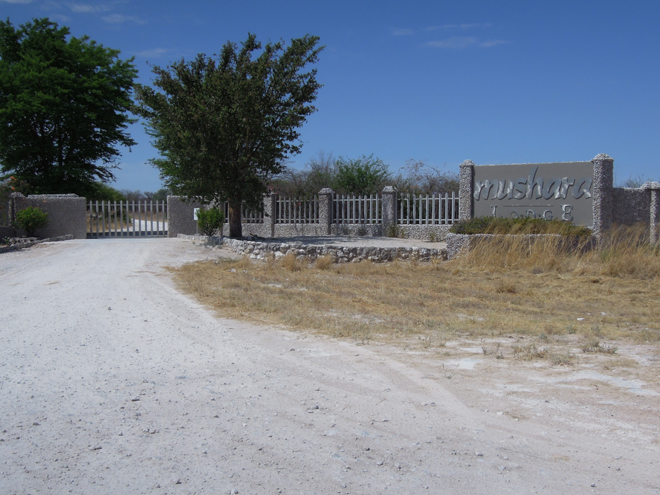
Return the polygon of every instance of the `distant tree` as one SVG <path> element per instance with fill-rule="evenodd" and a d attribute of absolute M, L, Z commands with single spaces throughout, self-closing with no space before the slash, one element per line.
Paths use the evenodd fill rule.
<path fill-rule="evenodd" d="M 351 193 L 361 195 L 379 193 L 391 177 L 388 167 L 383 161 L 378 158 L 374 158 L 373 154 L 369 156 L 363 156 L 357 159 L 347 159 L 341 157 L 337 159 L 335 180 L 334 182 L 337 192 Z"/>
<path fill-rule="evenodd" d="M 452 173 L 446 172 L 427 165 L 424 161 L 409 159 L 407 164 L 400 173 L 396 176 L 392 182 L 399 192 L 404 193 L 413 193 L 426 195 L 435 193 L 440 194 L 455 192 L 459 192 L 459 179 L 457 175 Z"/>
<path fill-rule="evenodd" d="M 638 175 L 634 177 L 632 175 L 620 185 L 622 186 L 620 187 L 631 188 L 639 188 L 648 180 L 643 176 L 645 175 Z"/>
<path fill-rule="evenodd" d="M 269 186 L 273 191 L 286 196 L 305 197 L 309 197 L 315 195 L 323 188 L 334 187 L 336 175 L 336 161 L 331 154 L 326 155 L 322 150 L 317 157 L 311 159 L 306 165 L 304 170 L 299 170 L 285 167 L 283 171 L 272 179 Z"/>
<path fill-rule="evenodd" d="M 134 190 L 122 189 L 121 192 L 128 202 L 129 201 L 137 201 L 145 199 L 145 197 L 143 193 L 139 190 Z"/>
<path fill-rule="evenodd" d="M 263 47 L 251 33 L 240 49 L 231 41 L 225 44 L 217 61 L 202 54 L 191 62 L 179 61 L 164 69 L 155 66 L 155 89 L 137 84 L 137 112 L 146 119 L 149 133 L 162 157 L 151 161 L 159 169 L 166 186 L 175 193 L 208 201 L 229 200 L 230 237 L 241 237 L 241 206 L 244 202 L 259 209 L 271 178 L 281 172 L 287 158 L 300 152 L 301 146 L 298 129 L 316 109 L 311 104 L 316 98 L 320 85 L 316 80 L 316 70 L 303 72 L 306 65 L 316 62 L 321 48 L 316 47 L 320 38 L 313 36 L 293 39 L 287 48 L 280 42 Z"/>
<path fill-rule="evenodd" d="M 167 200 L 167 196 L 171 194 L 169 190 L 165 188 L 161 188 L 152 195 L 152 199 L 155 201 L 165 201 Z"/>
<path fill-rule="evenodd" d="M 46 18 L 32 20 L 16 30 L 9 20 L 0 22 L 0 172 L 27 182 L 34 193 L 74 193 L 85 196 L 94 191 L 96 181 L 106 182 L 115 179 L 111 169 L 116 168 L 115 161 L 119 154 L 118 145 L 131 147 L 135 143 L 126 132 L 127 125 L 133 121 L 126 116 L 131 104 L 130 94 L 137 72 L 130 59 L 126 61 L 118 59 L 119 51 L 106 48 L 86 38 L 68 37 L 71 31 L 67 27 L 60 28 Z"/>
<path fill-rule="evenodd" d="M 97 181 L 90 186 L 90 191 L 86 196 L 88 200 L 101 201 L 125 201 L 126 199 L 125 195 L 120 191 L 106 184 Z"/>

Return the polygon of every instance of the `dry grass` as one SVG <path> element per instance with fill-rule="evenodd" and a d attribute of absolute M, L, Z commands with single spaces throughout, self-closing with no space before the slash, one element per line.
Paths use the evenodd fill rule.
<path fill-rule="evenodd" d="M 279 261 L 253 262 L 248 259 L 195 263 L 173 270 L 181 287 L 225 316 L 315 331 L 337 337 L 351 337 L 361 344 L 373 339 L 393 341 L 417 342 L 425 348 L 441 348 L 446 341 L 459 337 L 501 338 L 514 335 L 538 338 L 538 343 L 518 345 L 509 355 L 522 360 L 547 358 L 558 364 L 567 364 L 573 357 L 566 351 L 554 348 L 562 342 L 582 343 L 586 352 L 613 353 L 614 346 L 600 343 L 601 339 L 623 339 L 641 342 L 658 342 L 660 338 L 660 317 L 659 252 L 649 247 L 639 229 L 615 230 L 599 250 L 569 253 L 556 247 L 553 240 L 533 244 L 498 240 L 496 250 L 484 244 L 456 261 L 432 263 L 396 262 L 387 264 L 359 263 L 334 265 L 328 258 L 320 258 L 314 265 L 287 255 Z M 491 354 L 503 357 L 499 351 Z"/>

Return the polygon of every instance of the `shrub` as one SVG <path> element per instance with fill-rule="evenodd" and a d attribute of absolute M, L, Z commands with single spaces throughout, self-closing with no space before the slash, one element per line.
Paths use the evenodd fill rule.
<path fill-rule="evenodd" d="M 467 220 L 461 221 L 453 225 L 449 232 L 460 234 L 555 234 L 571 236 L 588 236 L 593 233 L 586 227 L 573 225 L 572 223 L 556 219 L 550 220 L 538 219 L 525 217 L 517 218 L 491 217 L 480 217 Z"/>
<path fill-rule="evenodd" d="M 198 211 L 197 216 L 198 220 L 197 220 L 199 229 L 203 235 L 210 236 L 214 235 L 216 231 L 221 230 L 225 220 L 223 211 L 217 208 L 203 208 Z"/>
<path fill-rule="evenodd" d="M 16 214 L 16 225 L 20 228 L 26 231 L 28 237 L 33 237 L 36 230 L 46 226 L 49 221 L 47 213 L 36 207 L 27 207 Z"/>

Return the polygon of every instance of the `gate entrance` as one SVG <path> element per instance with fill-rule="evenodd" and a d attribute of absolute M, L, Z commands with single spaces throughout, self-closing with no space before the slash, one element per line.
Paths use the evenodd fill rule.
<path fill-rule="evenodd" d="M 167 210 L 167 201 L 159 201 L 139 200 L 141 201 L 89 201 L 87 207 L 87 238 L 130 237 L 168 237 Z"/>

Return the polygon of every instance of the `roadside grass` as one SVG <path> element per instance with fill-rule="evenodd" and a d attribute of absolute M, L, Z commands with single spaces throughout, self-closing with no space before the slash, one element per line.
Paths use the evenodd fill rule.
<path fill-rule="evenodd" d="M 481 244 L 463 256 L 453 261 L 422 263 L 413 262 L 333 264 L 328 258 L 320 258 L 313 264 L 289 254 L 278 261 L 224 260 L 188 264 L 172 271 L 179 286 L 224 316 L 302 329 L 362 343 L 376 340 L 398 343 L 423 349 L 441 349 L 450 339 L 509 339 L 508 349 L 484 348 L 484 355 L 521 360 L 543 359 L 555 364 L 570 364 L 574 357 L 568 347 L 577 348 L 578 353 L 616 354 L 616 346 L 607 341 L 620 340 L 658 344 L 660 340 L 660 252 L 649 245 L 641 228 L 619 228 L 612 231 L 597 250 L 560 250 L 552 238 L 530 244 L 514 237 Z"/>

